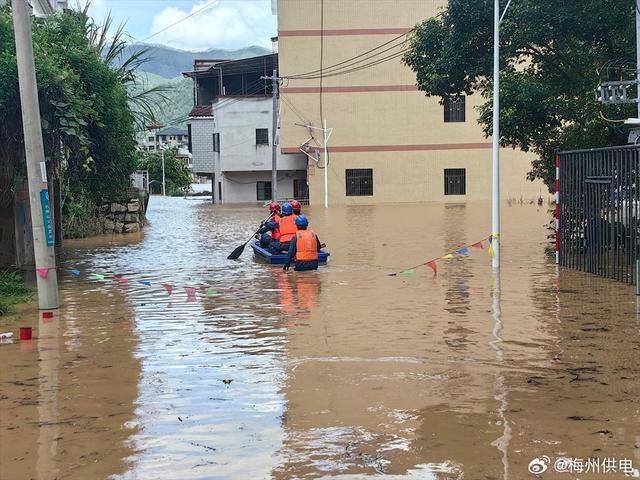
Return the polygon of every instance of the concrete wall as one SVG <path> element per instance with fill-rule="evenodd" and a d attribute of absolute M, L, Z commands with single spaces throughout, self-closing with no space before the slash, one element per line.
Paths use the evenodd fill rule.
<path fill-rule="evenodd" d="M 271 181 L 271 171 L 254 171 L 252 172 L 226 172 L 223 174 L 222 185 L 223 194 L 222 195 L 223 203 L 264 203 L 267 201 L 257 200 L 256 187 L 256 181 Z M 279 172 L 278 177 L 278 199 L 289 199 L 293 198 L 293 179 L 306 179 L 306 171 L 302 170 L 295 171 Z"/>
<path fill-rule="evenodd" d="M 484 101 L 477 95 L 466 98 L 466 122 L 444 123 L 444 108 L 437 98 L 428 98 L 416 88 L 415 74 L 397 58 L 360 71 L 324 78 L 322 94 L 323 114 L 333 131 L 330 141 L 331 164 L 329 170 L 330 204 L 444 201 L 464 202 L 491 198 L 491 138 L 485 138 L 478 122 L 477 106 Z M 344 61 L 391 40 L 410 30 L 415 24 L 436 14 L 447 2 L 443 0 L 416 1 L 412 0 L 324 0 L 324 68 Z M 280 75 L 284 76 L 317 70 L 320 47 L 320 2 L 302 2 L 295 0 L 278 0 L 278 42 Z M 291 79 L 282 88 L 281 147 L 284 152 L 295 152 L 309 136 L 308 130 L 297 125 L 304 118 L 321 127 L 319 79 Z M 542 182 L 530 182 L 526 178 L 533 157 L 522 152 L 504 148 L 501 152 L 502 198 L 533 199 L 548 192 Z M 344 175 L 348 168 L 374 168 L 374 196 L 359 197 L 346 196 Z M 466 168 L 466 195 L 444 196 L 443 168 Z M 315 205 L 323 202 L 323 172 L 311 166 L 309 171 L 310 201 Z M 401 51 L 402 47 L 381 54 L 385 56 Z"/>
<path fill-rule="evenodd" d="M 193 174 L 206 174 L 210 176 L 214 167 L 213 144 L 214 121 L 212 117 L 199 117 L 190 119 L 192 140 L 193 170 Z"/>
<path fill-rule="evenodd" d="M 225 103 L 218 111 L 214 102 L 215 120 L 214 132 L 220 133 L 220 153 L 215 156 L 219 159 L 221 171 L 260 171 L 271 170 L 272 166 L 272 97 L 247 97 L 230 104 L 228 99 L 222 99 Z M 306 170 L 306 157 L 302 154 L 283 154 L 279 151 L 277 162 L 278 170 Z M 256 145 L 256 129 L 268 129 L 269 135 L 269 145 Z"/>

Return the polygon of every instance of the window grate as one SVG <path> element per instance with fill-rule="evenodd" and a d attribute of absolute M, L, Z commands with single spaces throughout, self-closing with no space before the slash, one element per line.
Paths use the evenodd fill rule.
<path fill-rule="evenodd" d="M 272 192 L 272 183 L 269 181 L 257 181 L 256 184 L 256 195 L 258 201 L 262 201 L 271 200 Z"/>
<path fill-rule="evenodd" d="M 308 187 L 307 183 L 305 179 L 294 179 L 293 184 L 294 198 L 298 200 L 304 200 L 308 199 Z"/>
<path fill-rule="evenodd" d="M 465 122 L 465 112 L 466 96 L 453 96 L 449 97 L 444 97 L 444 122 Z"/>
<path fill-rule="evenodd" d="M 463 169 L 444 169 L 444 195 L 466 195 L 466 169 L 462 168 Z"/>
<path fill-rule="evenodd" d="M 266 128 L 259 128 L 261 129 L 256 129 L 256 145 L 269 145 L 269 137 L 268 132 L 270 131 Z"/>
<path fill-rule="evenodd" d="M 373 169 L 346 169 L 345 172 L 346 192 L 346 196 L 373 196 Z"/>

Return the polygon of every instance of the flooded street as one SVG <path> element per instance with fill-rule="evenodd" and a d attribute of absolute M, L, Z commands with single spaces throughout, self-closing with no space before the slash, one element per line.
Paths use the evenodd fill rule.
<path fill-rule="evenodd" d="M 0 344 L 0 479 L 295 479 L 299 478 L 498 479 L 536 478 L 527 469 L 534 457 L 625 458 L 640 466 L 640 326 L 633 287 L 557 268 L 545 253 L 549 206 L 503 205 L 502 272 L 494 278 L 486 248 L 438 264 L 438 275 L 423 267 L 410 276 L 387 276 L 490 236 L 490 204 L 306 208 L 312 227 L 331 252 L 330 264 L 316 272 L 293 273 L 254 261 L 250 247 L 236 263 L 225 257 L 249 236 L 267 212 L 256 207 L 213 206 L 198 199 L 152 197 L 144 235 L 106 237 L 67 242 L 61 261 L 63 268 L 81 270 L 80 276 L 61 272 L 61 309 L 52 320 L 40 320 L 35 306 L 26 307 L 18 318 L 0 319 L 0 332 L 34 325 L 34 341 Z M 551 467 L 542 478 L 625 478 L 623 472 L 555 473 Z M 169 296 L 164 283 L 175 287 Z"/>

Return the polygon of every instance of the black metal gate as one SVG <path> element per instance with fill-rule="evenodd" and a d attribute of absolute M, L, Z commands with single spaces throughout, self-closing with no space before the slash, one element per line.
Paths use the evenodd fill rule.
<path fill-rule="evenodd" d="M 624 146 L 619 147 L 562 152 L 558 155 L 558 221 L 557 228 L 560 265 L 628 283 L 635 283 L 635 263 L 640 251 L 640 200 L 639 196 L 640 178 L 640 146 Z"/>

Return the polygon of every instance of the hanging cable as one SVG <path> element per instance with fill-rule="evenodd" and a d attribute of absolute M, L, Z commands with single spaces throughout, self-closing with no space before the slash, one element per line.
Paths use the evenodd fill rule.
<path fill-rule="evenodd" d="M 215 0 L 211 3 L 208 3 L 199 9 L 186 16 L 162 29 L 143 39 L 136 42 L 138 43 L 142 43 L 175 26 L 186 20 L 199 14 L 218 4 L 220 0 Z"/>

